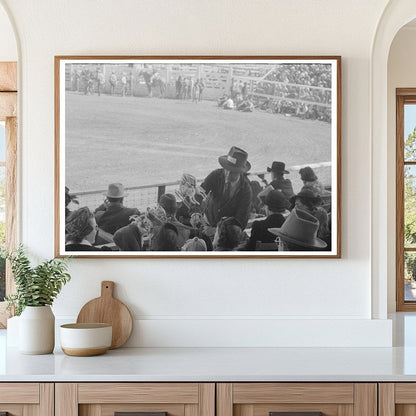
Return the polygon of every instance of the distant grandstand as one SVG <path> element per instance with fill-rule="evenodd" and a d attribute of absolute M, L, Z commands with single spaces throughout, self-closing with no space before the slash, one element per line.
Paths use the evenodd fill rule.
<path fill-rule="evenodd" d="M 80 93 L 89 91 L 91 85 L 93 92 L 98 90 L 98 73 L 102 71 L 105 81 L 101 91 L 105 94 L 111 94 L 110 77 L 113 71 L 118 79 L 115 89 L 115 95 L 122 95 L 125 87 L 127 96 L 147 97 L 148 92 L 143 72 L 158 73 L 166 86 L 165 98 L 176 98 L 176 91 L 175 82 L 179 77 L 188 78 L 193 81 L 200 79 L 204 84 L 203 100 L 217 100 L 220 96 L 229 95 L 233 87 L 241 88 L 245 82 L 247 91 L 256 108 L 274 113 L 297 116 L 308 119 L 315 119 L 331 122 L 331 89 L 332 85 L 331 64 L 292 64 L 288 63 L 270 64 L 247 64 L 180 63 L 158 64 L 132 63 L 119 64 L 75 63 L 66 65 L 65 76 L 66 90 Z M 124 76 L 127 84 L 124 88 L 121 81 Z M 156 90 L 155 96 L 159 95 Z"/>

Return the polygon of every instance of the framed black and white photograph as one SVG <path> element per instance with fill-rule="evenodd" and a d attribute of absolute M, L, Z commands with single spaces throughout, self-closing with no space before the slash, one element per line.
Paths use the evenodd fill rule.
<path fill-rule="evenodd" d="M 83 257 L 216 257 L 303 258 L 340 257 L 341 213 L 340 201 L 341 167 L 340 142 L 341 120 L 341 57 L 306 57 L 131 57 L 57 56 L 55 60 L 55 137 L 56 159 L 55 253 L 57 257 L 72 255 Z"/>

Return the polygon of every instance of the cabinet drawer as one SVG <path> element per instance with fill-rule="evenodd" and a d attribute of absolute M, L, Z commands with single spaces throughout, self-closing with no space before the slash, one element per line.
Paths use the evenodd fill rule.
<path fill-rule="evenodd" d="M 178 403 L 197 404 L 199 401 L 199 387 L 198 383 L 183 384 L 179 383 L 143 383 L 113 383 L 109 384 L 97 383 L 80 383 L 78 386 L 78 402 L 81 403 Z"/>
<path fill-rule="evenodd" d="M 215 416 L 215 383 L 58 383 L 55 387 L 56 416 L 88 416 L 92 415 L 113 416 L 117 413 L 123 413 L 131 414 L 138 413 L 142 416 L 156 416 L 160 415 L 173 416 Z"/>
<path fill-rule="evenodd" d="M 377 416 L 377 385 L 373 383 L 233 383 L 219 383 L 217 387 L 217 416 L 279 416 L 284 414 L 296 416 L 317 416 L 321 414 L 325 416 Z"/>
<path fill-rule="evenodd" d="M 0 415 L 5 414 L 9 416 L 22 416 L 31 415 L 54 416 L 54 407 L 53 384 L 47 383 L 0 383 Z"/>

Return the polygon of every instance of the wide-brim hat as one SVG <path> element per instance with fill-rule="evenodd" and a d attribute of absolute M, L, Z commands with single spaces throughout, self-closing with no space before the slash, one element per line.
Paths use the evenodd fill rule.
<path fill-rule="evenodd" d="M 225 169 L 231 172 L 240 172 L 244 173 L 249 171 L 251 168 L 251 164 L 247 161 L 248 153 L 242 149 L 235 146 L 232 146 L 228 154 L 229 155 L 220 156 L 218 160 L 221 166 Z"/>
<path fill-rule="evenodd" d="M 272 210 L 283 210 L 289 208 L 290 204 L 289 202 L 281 191 L 277 190 L 271 190 L 267 195 L 264 203 Z"/>
<path fill-rule="evenodd" d="M 268 228 L 268 231 L 273 234 L 278 236 L 284 241 L 295 244 L 302 247 L 322 249 L 327 247 L 327 243 L 317 237 L 317 233 L 319 226 L 319 220 L 304 210 L 294 209 L 292 211 L 280 228 Z"/>
<path fill-rule="evenodd" d="M 289 173 L 285 168 L 285 164 L 284 162 L 274 161 L 273 162 L 271 167 L 267 167 L 267 171 L 270 172 L 282 173 L 289 174 Z"/>
<path fill-rule="evenodd" d="M 120 183 L 112 183 L 110 184 L 109 184 L 107 192 L 104 195 L 110 198 L 122 198 L 128 196 L 128 195 L 124 190 L 124 186 Z"/>
<path fill-rule="evenodd" d="M 303 198 L 308 199 L 314 204 L 318 205 L 322 204 L 322 199 L 321 197 L 316 191 L 309 187 L 304 186 L 299 193 L 291 197 L 290 200 L 291 203 L 294 204 L 297 198 Z"/>

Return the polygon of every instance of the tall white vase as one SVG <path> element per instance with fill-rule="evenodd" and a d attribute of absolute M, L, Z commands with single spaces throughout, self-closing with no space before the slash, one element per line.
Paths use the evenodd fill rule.
<path fill-rule="evenodd" d="M 24 354 L 48 354 L 53 352 L 55 336 L 55 318 L 50 306 L 26 306 L 21 315 L 19 321 L 19 351 Z"/>

